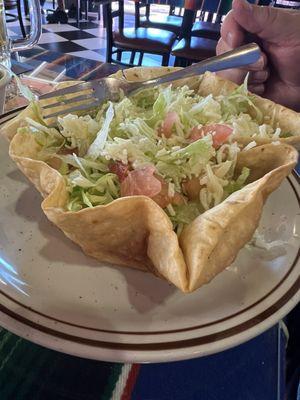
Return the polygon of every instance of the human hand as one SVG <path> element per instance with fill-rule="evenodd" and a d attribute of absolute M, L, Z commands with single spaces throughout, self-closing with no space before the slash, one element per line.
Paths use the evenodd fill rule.
<path fill-rule="evenodd" d="M 254 39 L 260 46 L 262 50 L 262 55 L 258 62 L 242 69 L 223 71 L 219 74 L 228 79 L 240 84 L 245 77 L 247 72 L 250 71 L 249 80 L 249 90 L 295 110 L 300 111 L 300 12 L 296 11 L 269 7 L 264 7 L 250 4 L 244 0 L 233 0 L 232 9 L 227 15 L 221 27 L 221 37 L 217 46 L 217 54 L 231 50 L 247 42 L 248 36 L 250 34 L 254 35 Z"/>

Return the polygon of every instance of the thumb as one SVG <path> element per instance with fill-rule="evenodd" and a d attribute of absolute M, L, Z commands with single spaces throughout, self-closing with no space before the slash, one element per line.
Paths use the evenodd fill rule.
<path fill-rule="evenodd" d="M 246 0 L 233 0 L 232 5 L 232 13 L 233 17 L 236 21 L 244 30 L 256 35 L 262 39 L 279 44 L 278 42 L 287 40 L 295 35 L 295 31 L 299 22 L 290 17 L 292 15 L 284 10 L 267 6 L 259 6 L 248 3 Z"/>

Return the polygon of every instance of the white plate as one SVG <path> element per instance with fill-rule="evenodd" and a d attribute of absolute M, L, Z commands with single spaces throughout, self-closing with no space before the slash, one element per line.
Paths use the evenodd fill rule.
<path fill-rule="evenodd" d="M 286 179 L 279 189 L 271 195 L 266 204 L 260 226 L 260 232 L 269 240 L 284 240 L 285 244 L 277 247 L 270 252 L 256 248 L 243 248 L 232 266 L 221 274 L 208 285 L 189 295 L 183 294 L 167 283 L 149 274 L 129 269 L 102 264 L 86 256 L 54 226 L 47 220 L 40 207 L 41 197 L 8 157 L 8 144 L 1 138 L 0 148 L 0 325 L 19 335 L 44 346 L 73 355 L 101 360 L 131 362 L 158 362 L 184 359 L 206 355 L 234 346 L 253 337 L 273 325 L 299 301 L 300 295 L 299 228 L 299 186 L 296 175 Z"/>

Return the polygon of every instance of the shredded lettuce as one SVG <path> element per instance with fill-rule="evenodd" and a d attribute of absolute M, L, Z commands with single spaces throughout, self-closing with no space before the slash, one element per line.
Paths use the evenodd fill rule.
<path fill-rule="evenodd" d="M 243 167 L 242 171 L 238 178 L 235 180 L 231 180 L 228 184 L 224 189 L 225 191 L 228 195 L 232 193 L 241 189 L 245 184 L 248 178 L 250 173 L 250 169 L 246 167 Z"/>
<path fill-rule="evenodd" d="M 167 212 L 169 216 L 178 235 L 180 235 L 185 226 L 192 222 L 198 216 L 204 211 L 203 207 L 198 203 L 192 202 L 187 203 L 189 204 L 185 204 L 178 206 L 173 206 L 173 211 L 174 211 L 173 215 L 171 214 L 169 210 L 167 210 Z"/>
<path fill-rule="evenodd" d="M 244 167 L 237 178 L 235 168 L 240 148 L 233 138 L 240 136 L 251 138 L 249 148 L 256 145 L 255 138 L 273 138 L 288 137 L 290 133 L 284 133 L 264 117 L 255 103 L 255 99 L 247 90 L 247 80 L 229 95 L 202 96 L 186 86 L 175 88 L 169 86 L 142 91 L 130 98 L 124 97 L 117 103 L 106 102 L 93 114 L 81 116 L 69 115 L 59 118 L 57 128 L 49 127 L 43 119 L 39 105 L 32 100 L 33 117 L 26 120 L 27 126 L 20 128 L 20 132 L 32 133 L 40 147 L 39 158 L 51 163 L 53 158 L 59 161 L 57 169 L 65 178 L 70 198 L 65 208 L 70 211 L 78 211 L 84 208 L 107 204 L 120 197 L 122 181 L 133 170 L 150 166 L 155 168 L 155 176 L 163 182 L 161 196 L 169 196 L 163 206 L 172 221 L 175 230 L 180 234 L 185 226 L 206 210 L 217 205 L 233 192 L 241 189 L 246 185 L 251 170 Z M 217 129 L 197 139 L 191 136 L 192 131 L 197 133 L 210 124 L 217 126 L 228 125 L 233 131 L 225 143 L 216 141 Z M 164 133 L 170 116 L 172 117 L 170 132 Z M 123 177 L 118 175 L 119 166 L 127 171 Z M 177 196 L 178 203 L 170 201 Z M 26 96 L 31 96 L 25 91 Z"/>
<path fill-rule="evenodd" d="M 87 156 L 94 160 L 99 156 L 102 149 L 103 149 L 108 136 L 110 125 L 114 116 L 114 108 L 112 103 L 110 101 L 110 104 L 107 110 L 105 119 L 103 124 L 101 128 L 97 134 L 95 139 L 88 149 L 87 152 Z"/>

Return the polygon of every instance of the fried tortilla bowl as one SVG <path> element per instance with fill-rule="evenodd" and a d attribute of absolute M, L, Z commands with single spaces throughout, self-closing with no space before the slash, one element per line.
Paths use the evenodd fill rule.
<path fill-rule="evenodd" d="M 44 162 L 36 159 L 39 147 L 32 134 L 17 133 L 17 128 L 22 125 L 24 118 L 33 115 L 30 106 L 2 129 L 2 133 L 11 140 L 9 154 L 24 174 L 35 186 L 43 197 L 42 208 L 48 219 L 61 229 L 69 238 L 80 246 L 85 253 L 103 262 L 107 262 L 151 272 L 172 283 L 184 292 L 191 292 L 210 281 L 233 262 L 239 251 L 251 238 L 258 225 L 264 204 L 269 194 L 277 188 L 285 177 L 291 172 L 297 162 L 298 154 L 294 148 L 286 144 L 267 144 L 239 153 L 236 170 L 237 176 L 244 166 L 250 168 L 251 172 L 247 185 L 242 189 L 235 192 L 218 205 L 203 213 L 184 229 L 179 238 L 174 231 L 169 217 L 153 200 L 144 196 L 136 196 L 120 198 L 106 205 L 83 209 L 76 212 L 66 211 L 66 206 L 69 196 L 63 176 L 56 170 Z M 142 69 L 126 70 L 132 79 L 138 71 L 144 79 L 153 74 L 153 69 Z"/>

